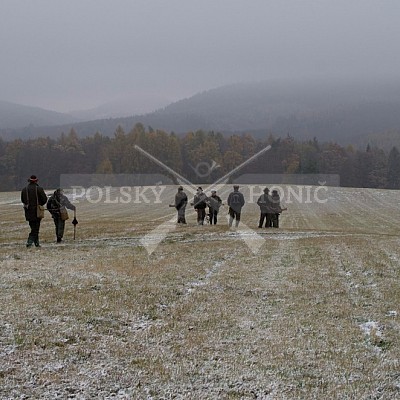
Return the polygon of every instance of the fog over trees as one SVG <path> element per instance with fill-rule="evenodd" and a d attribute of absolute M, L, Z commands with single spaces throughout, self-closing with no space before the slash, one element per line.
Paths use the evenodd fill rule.
<path fill-rule="evenodd" d="M 40 177 L 41 184 L 47 188 L 59 187 L 61 174 L 118 174 L 161 173 L 165 175 L 165 171 L 137 151 L 135 145 L 139 146 L 188 179 L 197 183 L 211 183 L 221 177 L 268 145 L 272 146 L 271 150 L 262 155 L 240 171 L 240 175 L 253 173 L 270 174 L 339 174 L 341 186 L 400 189 L 400 156 L 397 148 L 393 147 L 389 153 L 370 144 L 363 150 L 356 149 L 352 146 L 342 146 L 333 142 L 320 142 L 316 139 L 301 141 L 289 136 L 278 138 L 271 135 L 262 141 L 249 134 L 228 136 L 212 131 L 192 131 L 180 136 L 160 130 L 155 130 L 150 127 L 146 129 L 142 124 L 136 124 L 128 133 L 118 126 L 112 138 L 98 134 L 80 139 L 74 130 L 57 138 L 18 139 L 11 141 L 0 140 L 0 191 L 19 190 L 25 183 L 27 178 L 33 173 Z M 207 176 L 198 177 L 194 168 L 205 161 L 211 165 L 214 161 L 219 166 Z"/>

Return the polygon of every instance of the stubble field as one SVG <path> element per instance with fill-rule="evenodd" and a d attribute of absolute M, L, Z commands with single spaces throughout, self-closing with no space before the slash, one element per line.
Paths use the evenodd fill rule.
<path fill-rule="evenodd" d="M 169 186 L 163 193 L 160 203 L 93 203 L 81 198 L 77 204 L 77 238 L 73 240 L 72 214 L 66 225 L 65 244 L 56 245 L 52 219 L 47 214 L 41 226 L 41 248 L 26 249 L 25 244 L 29 229 L 24 219 L 18 193 L 0 193 L 1 221 L 0 246 L 0 399 L 92 399 L 400 399 L 400 195 L 398 191 L 340 188 L 329 188 L 322 196 L 327 202 L 319 202 L 312 198 L 286 203 L 288 210 L 281 217 L 280 229 L 257 229 L 259 209 L 251 199 L 249 188 L 243 188 L 247 203 L 243 210 L 243 224 L 237 229 L 229 229 L 226 220 L 226 206 L 222 208 L 218 226 L 197 226 L 195 215 L 188 209 L 188 226 L 176 226 L 174 209 L 168 208 L 176 189 Z M 220 194 L 225 202 L 229 188 Z"/>

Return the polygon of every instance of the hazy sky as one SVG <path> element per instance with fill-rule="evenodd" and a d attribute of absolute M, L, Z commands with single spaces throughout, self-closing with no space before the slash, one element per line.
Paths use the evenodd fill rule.
<path fill-rule="evenodd" d="M 91 108 L 107 102 L 137 94 L 145 97 L 164 98 L 174 101 L 208 89 L 231 83 L 262 80 L 317 77 L 323 79 L 362 77 L 374 80 L 384 77 L 400 78 L 400 0 L 394 0 L 118 0 L 0 0 L 0 100 L 36 106 L 58 111 Z"/>

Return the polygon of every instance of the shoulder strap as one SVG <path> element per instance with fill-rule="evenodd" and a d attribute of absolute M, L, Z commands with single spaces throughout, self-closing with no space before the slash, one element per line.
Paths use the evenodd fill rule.
<path fill-rule="evenodd" d="M 54 205 L 60 208 L 62 206 L 61 202 L 58 201 L 56 196 L 54 193 L 50 198 L 51 203 L 52 203 L 56 204 Z M 60 199 L 61 201 L 61 198 Z"/>

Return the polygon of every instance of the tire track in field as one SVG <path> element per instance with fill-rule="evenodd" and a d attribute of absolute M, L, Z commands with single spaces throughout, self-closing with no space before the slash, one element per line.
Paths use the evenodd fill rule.
<path fill-rule="evenodd" d="M 309 214 L 308 209 L 304 209 L 304 204 L 300 203 L 294 207 L 290 207 L 290 211 L 288 206 L 288 211 L 283 211 L 286 212 L 290 212 L 290 219 L 284 220 L 280 219 L 280 226 L 286 225 L 288 229 L 299 230 L 310 229 L 312 226 L 309 220 Z M 287 226 L 287 222 L 289 223 Z"/>
<path fill-rule="evenodd" d="M 347 214 L 350 219 L 357 219 L 357 227 L 362 227 L 369 231 L 373 228 L 380 227 L 387 227 L 388 223 L 392 228 L 397 228 L 398 224 L 390 215 L 393 209 L 391 201 L 386 203 L 390 205 L 390 209 L 384 213 L 380 212 L 380 208 L 379 203 L 382 201 L 376 197 L 383 193 L 372 189 L 345 190 L 341 189 L 342 196 L 350 205 L 348 208 Z M 375 205 L 370 205 L 371 200 Z"/>
<path fill-rule="evenodd" d="M 354 246 L 351 247 L 341 241 L 340 247 L 333 245 L 328 246 L 328 252 L 332 259 L 335 266 L 337 267 L 339 274 L 345 282 L 349 295 L 355 305 L 359 303 L 358 295 L 356 290 L 362 283 L 359 274 L 363 268 L 363 264 L 359 256 L 355 250 Z"/>
<path fill-rule="evenodd" d="M 340 247 L 333 245 L 328 246 L 328 251 L 345 285 L 349 297 L 357 312 L 353 317 L 354 323 L 357 323 L 360 330 L 360 338 L 363 334 L 371 354 L 381 354 L 386 342 L 386 334 L 390 337 L 399 337 L 392 332 L 398 332 L 398 323 L 391 322 L 387 325 L 390 314 L 397 315 L 396 304 L 387 304 L 386 293 L 393 284 L 392 276 L 398 276 L 398 259 L 399 255 L 387 249 L 387 240 L 378 240 L 366 237 L 362 242 L 351 245 L 342 242 Z M 385 361 L 390 364 L 390 358 L 394 362 L 395 353 L 390 353 L 385 353 Z M 398 239 L 393 241 L 394 247 L 398 243 Z M 387 263 L 382 256 L 382 252 L 387 258 Z M 397 382 L 392 382 L 394 388 Z"/>
<path fill-rule="evenodd" d="M 281 298 L 275 320 L 269 331 L 272 343 L 281 341 L 280 347 L 286 356 L 273 368 L 284 376 L 291 376 L 293 379 L 284 379 L 285 386 L 281 387 L 280 394 L 284 393 L 288 383 L 295 384 L 297 379 L 299 384 L 314 385 L 316 376 L 324 380 L 326 386 L 324 391 L 314 393 L 326 394 L 336 392 L 337 380 L 341 378 L 343 371 L 343 362 L 348 362 L 348 354 L 342 353 L 342 349 L 353 349 L 353 360 L 373 361 L 373 366 L 359 370 L 358 380 L 368 383 L 372 377 L 375 383 L 379 381 L 379 368 L 384 368 L 384 360 L 374 359 L 380 351 L 373 342 L 369 354 L 365 354 L 363 334 L 360 317 L 371 314 L 364 314 L 364 303 L 369 300 L 358 293 L 354 285 L 358 281 L 362 285 L 362 263 L 358 253 L 363 251 L 364 247 L 360 247 L 355 256 L 359 262 L 354 275 L 357 280 L 348 282 L 349 275 L 346 270 L 340 270 L 342 265 L 354 257 L 351 246 L 346 244 L 342 252 L 342 245 L 346 241 L 338 239 L 336 246 L 328 241 L 319 240 L 309 246 L 307 242 L 280 242 L 269 263 L 280 265 L 276 272 L 284 268 L 280 278 L 275 283 L 275 294 Z M 381 294 L 378 287 L 372 286 L 366 288 L 371 291 L 377 301 Z M 348 333 L 342 332 L 335 338 L 334 334 L 342 325 L 347 328 Z M 388 392 L 393 393 L 396 381 L 385 385 Z M 358 361 L 349 361 L 349 366 L 357 373 Z M 396 365 L 394 359 L 389 354 L 387 362 Z M 298 369 L 304 373 L 300 379 L 295 375 Z M 276 353 L 271 349 L 274 358 L 278 358 L 280 353 Z M 266 273 L 265 278 L 273 280 Z M 307 393 L 298 388 L 299 393 Z M 336 351 L 335 355 L 325 356 Z M 299 395 L 292 398 L 304 398 Z M 340 271 L 337 276 L 335 269 Z M 391 367 L 385 367 L 386 372 Z"/>
<path fill-rule="evenodd" d="M 367 228 L 385 227 L 388 225 L 392 227 L 392 228 L 397 226 L 397 224 L 389 215 L 381 213 L 379 202 L 370 190 L 366 189 L 353 193 L 354 192 L 349 192 L 344 195 L 349 201 L 354 212 L 355 213 L 359 213 L 361 215 L 368 215 L 361 218 L 364 220 L 364 226 Z M 374 203 L 376 205 L 370 205 L 368 199 Z"/>
<path fill-rule="evenodd" d="M 275 350 L 274 343 L 278 342 L 286 332 L 282 328 L 287 326 L 285 320 L 289 323 L 286 309 L 290 300 L 290 291 L 291 285 L 286 277 L 296 268 L 300 261 L 300 257 L 298 249 L 298 241 L 281 239 L 268 242 L 262 253 L 258 255 L 258 260 L 254 260 L 255 264 L 250 267 L 246 265 L 237 266 L 238 270 L 237 274 L 243 274 L 242 284 L 237 289 L 239 293 L 245 294 L 242 300 L 238 299 L 238 309 L 235 315 L 237 321 L 235 331 L 243 332 L 242 346 L 243 350 L 248 349 L 249 362 L 256 358 L 254 372 L 258 377 L 252 392 L 255 398 L 269 399 L 282 398 L 282 394 L 288 389 L 287 383 L 282 378 L 282 370 L 287 368 L 280 361 L 280 350 Z M 256 357 L 252 356 L 252 352 L 259 355 Z"/>
<path fill-rule="evenodd" d="M 364 229 L 369 227 L 364 217 L 357 215 L 354 211 L 352 204 L 351 195 L 346 191 L 340 188 L 336 188 L 333 192 L 333 197 L 330 197 L 329 205 L 331 210 L 336 210 L 335 213 L 337 216 L 337 220 L 342 230 L 350 230 L 348 229 L 359 231 L 360 229 L 364 230 Z"/>
<path fill-rule="evenodd" d="M 288 229 L 308 229 L 331 230 L 340 225 L 337 223 L 332 226 L 332 222 L 327 220 L 326 215 L 330 213 L 332 209 L 332 201 L 328 201 L 324 203 L 313 201 L 310 199 L 306 199 L 306 201 L 302 201 L 287 203 L 288 211 L 283 212 L 282 226 L 288 227 Z"/>
<path fill-rule="evenodd" d="M 268 302 L 270 293 L 282 282 L 279 276 L 279 242 L 274 242 L 270 253 L 266 254 L 264 247 L 262 255 L 253 255 L 247 250 L 245 254 L 236 246 L 227 258 L 216 260 L 203 276 L 188 282 L 184 287 L 184 292 L 178 300 L 166 308 L 170 313 L 164 320 L 163 326 L 155 326 L 158 343 L 177 343 L 172 349 L 170 354 L 165 354 L 163 364 L 175 362 L 176 352 L 182 347 L 187 348 L 187 343 L 196 343 L 191 351 L 185 351 L 182 355 L 178 352 L 181 364 L 190 367 L 192 358 L 196 360 L 196 369 L 201 368 L 201 376 L 207 376 L 207 371 L 212 370 L 212 377 L 216 374 L 232 379 L 232 391 L 237 388 L 239 394 L 272 400 L 281 386 L 278 374 L 271 379 L 272 373 L 259 365 L 251 366 L 238 359 L 238 354 L 235 349 L 240 349 L 241 353 L 257 358 L 254 354 L 263 351 L 267 355 L 267 347 L 269 343 L 269 335 L 264 323 L 266 302 Z M 219 389 L 222 396 L 225 392 L 220 385 L 210 383 L 210 394 Z M 277 318 L 279 312 L 274 305 L 268 315 L 268 319 Z M 207 320 L 215 321 L 213 327 L 205 330 L 203 324 L 207 324 Z M 225 314 L 234 326 L 227 328 L 225 319 L 220 317 Z M 200 393 L 200 389 L 192 390 L 193 399 Z M 187 389 L 188 383 L 184 380 L 179 385 Z M 270 262 L 272 254 L 276 254 L 276 262 Z M 240 371 L 235 370 L 235 365 L 242 365 Z M 197 378 L 196 375 L 190 381 L 191 386 Z M 154 351 L 152 346 L 147 349 L 150 353 Z M 242 380 L 243 373 L 247 376 L 247 380 Z M 256 268 L 252 267 L 254 261 Z"/>
<path fill-rule="evenodd" d="M 374 199 L 375 202 L 378 203 L 382 204 L 388 208 L 390 210 L 392 210 L 396 208 L 399 209 L 400 207 L 400 202 L 397 191 L 396 190 L 380 189 L 361 189 L 366 191 L 364 193 Z"/>
<path fill-rule="evenodd" d="M 382 226 L 385 228 L 388 225 L 396 230 L 400 233 L 399 228 L 400 218 L 396 219 L 393 219 L 393 211 L 397 209 L 398 211 L 400 208 L 400 203 L 398 200 L 395 205 L 395 198 L 391 196 L 391 201 L 386 200 L 385 197 L 387 197 L 387 193 L 382 191 L 378 191 L 373 189 L 366 189 L 364 193 L 376 204 L 376 207 L 365 205 L 374 213 L 375 217 L 377 214 L 379 218 L 383 222 Z M 385 208 L 380 206 L 382 205 L 386 206 Z"/>
<path fill-rule="evenodd" d="M 345 192 L 341 190 L 343 188 L 329 187 L 328 190 L 329 195 L 326 202 L 321 205 L 321 208 L 324 208 L 323 212 L 324 218 L 331 217 L 329 222 L 330 230 L 334 227 L 341 231 L 345 229 L 347 230 L 349 226 L 352 227 L 358 226 L 353 221 L 354 214 L 351 211 L 352 207 L 348 198 L 344 196 Z"/>

